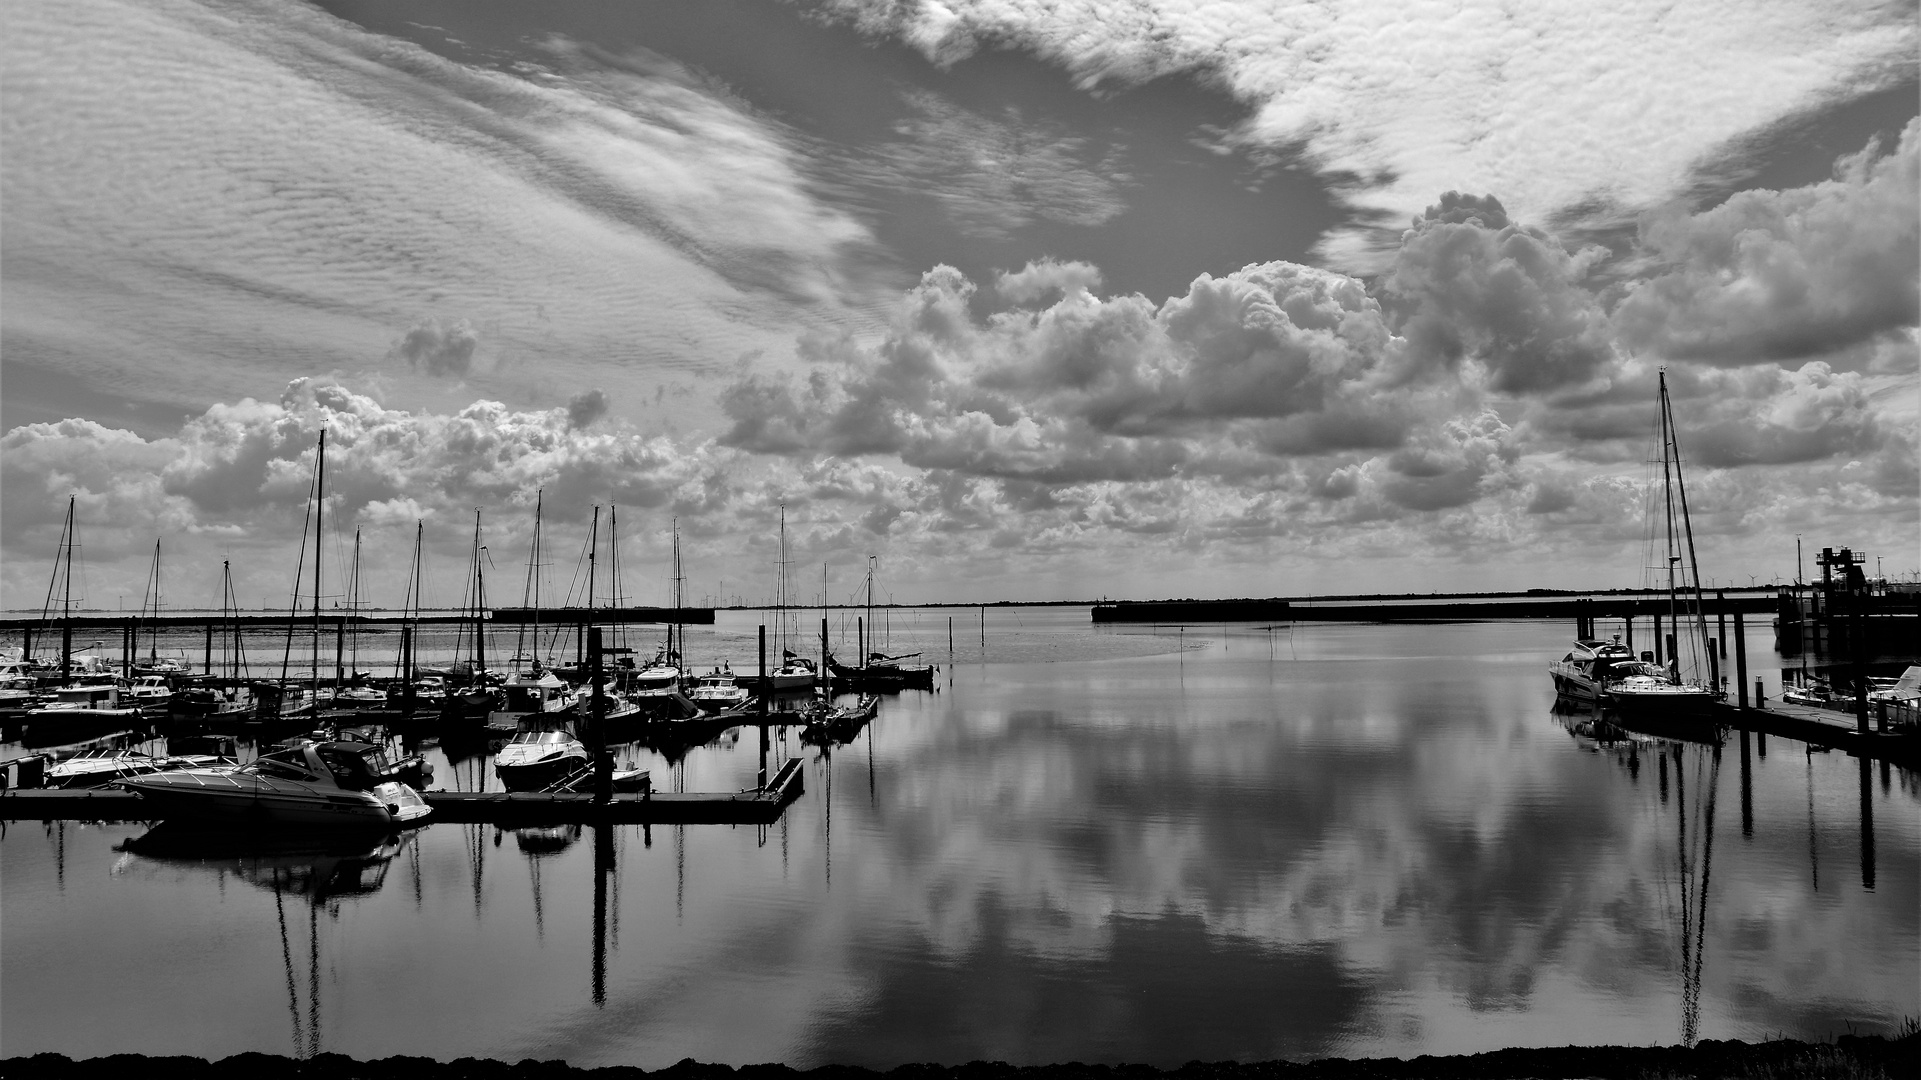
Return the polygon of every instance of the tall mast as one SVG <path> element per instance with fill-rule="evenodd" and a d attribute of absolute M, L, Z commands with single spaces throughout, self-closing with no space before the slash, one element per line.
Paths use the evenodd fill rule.
<path fill-rule="evenodd" d="M 75 496 L 70 495 L 70 499 L 65 532 L 66 541 L 65 552 L 65 565 L 63 581 L 62 676 L 63 684 L 71 681 L 72 651 L 71 581 L 75 523 Z"/>
<path fill-rule="evenodd" d="M 319 696 L 320 646 L 320 629 L 321 625 L 320 602 L 322 579 L 322 546 L 324 503 L 325 427 L 319 434 L 315 495 L 315 557 L 312 609 L 312 647 L 313 661 L 311 675 L 312 700 L 317 711 Z"/>
<path fill-rule="evenodd" d="M 352 641 L 348 674 L 350 678 L 357 665 L 358 639 L 358 604 L 360 593 L 359 573 L 360 569 L 361 530 L 357 528 L 355 534 L 353 555 L 348 593 L 348 610 L 352 631 Z"/>
<path fill-rule="evenodd" d="M 599 507 L 596 503 L 593 508 L 588 557 L 588 577 L 586 606 L 591 620 L 595 595 Z"/>
<path fill-rule="evenodd" d="M 1685 538 L 1687 563 L 1691 577 L 1697 637 L 1701 643 L 1705 656 L 1709 646 L 1703 594 L 1699 582 L 1698 562 L 1688 509 L 1677 433 L 1672 420 L 1671 403 L 1667 393 L 1664 373 L 1661 375 L 1661 400 L 1670 442 L 1673 448 L 1675 485 L 1680 502 L 1681 521 Z"/>
<path fill-rule="evenodd" d="M 157 651 L 158 619 L 160 614 L 161 600 L 160 575 L 161 571 L 161 540 L 156 538 L 153 568 L 152 619 L 150 623 L 150 649 L 149 666 L 157 664 Z"/>
<path fill-rule="evenodd" d="M 474 679 L 480 680 L 485 664 L 483 624 L 484 616 L 484 577 L 482 568 L 481 521 L 481 509 L 477 506 L 473 551 L 474 581 Z"/>

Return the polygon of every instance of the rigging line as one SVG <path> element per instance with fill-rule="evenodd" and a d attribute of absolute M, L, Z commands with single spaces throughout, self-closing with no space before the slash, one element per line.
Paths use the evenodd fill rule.
<path fill-rule="evenodd" d="M 1671 399 L 1667 396 L 1663 382 L 1662 404 L 1667 416 L 1667 425 L 1675 459 L 1675 482 L 1680 501 L 1682 523 L 1685 537 L 1687 564 L 1692 575 L 1698 641 L 1705 654 L 1709 649 L 1706 616 L 1702 591 L 1700 587 L 1698 565 L 1688 506 L 1678 438 L 1672 419 Z"/>

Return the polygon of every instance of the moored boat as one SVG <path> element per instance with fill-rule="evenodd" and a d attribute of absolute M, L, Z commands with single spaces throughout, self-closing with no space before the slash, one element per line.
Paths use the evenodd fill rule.
<path fill-rule="evenodd" d="M 116 785 L 153 804 L 155 818 L 263 826 L 392 828 L 424 818 L 431 808 L 411 786 L 379 778 L 391 771 L 381 747 L 351 742 L 321 742 L 303 739 L 244 765 L 179 769 L 119 780 Z"/>
<path fill-rule="evenodd" d="M 585 746 L 568 731 L 555 727 L 540 727 L 537 721 L 521 729 L 496 755 L 494 760 L 496 776 L 508 791 L 538 791 L 584 767 L 590 761 Z"/>

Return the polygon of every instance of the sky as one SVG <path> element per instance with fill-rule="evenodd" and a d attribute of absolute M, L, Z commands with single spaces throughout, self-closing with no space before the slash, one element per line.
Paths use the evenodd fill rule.
<path fill-rule="evenodd" d="M 1921 574 L 1921 115 L 1916 4 L 1695 0 L 1585 4 L 960 0 L 394 0 L 305 4 L 182 0 L 14 0 L 0 32 L 0 608 L 43 608 L 70 500 L 76 521 L 75 603 L 104 610 L 145 604 L 158 543 L 165 607 L 219 606 L 225 565 L 244 607 L 282 606 L 311 583 L 310 506 L 318 438 L 326 431 L 323 602 L 347 604 L 359 534 L 358 603 L 400 604 L 420 534 L 428 606 L 461 604 L 478 514 L 493 602 L 523 600 L 539 503 L 542 602 L 579 602 L 590 535 L 628 603 L 667 604 L 676 534 L 688 604 L 768 601 L 786 564 L 796 599 L 850 601 L 874 560 L 878 597 L 906 603 L 1629 587 L 1648 582 L 1646 500 L 1661 372 L 1670 390 L 1702 579 L 1717 586 L 1792 579 L 1796 547 L 1851 546 L 1890 578 Z"/>

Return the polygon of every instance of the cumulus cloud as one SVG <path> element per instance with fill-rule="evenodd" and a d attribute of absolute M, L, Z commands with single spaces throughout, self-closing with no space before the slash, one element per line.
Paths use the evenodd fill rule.
<path fill-rule="evenodd" d="M 1156 307 L 1140 296 L 1095 297 L 1088 289 L 1099 281 L 1082 265 L 1042 263 L 1002 278 L 1003 293 L 1024 303 L 1057 288 L 1060 297 L 1046 307 L 1009 309 L 979 320 L 970 309 L 976 286 L 950 267 L 935 268 L 898 304 L 886 335 L 870 345 L 846 339 L 816 344 L 820 367 L 805 380 L 754 375 L 735 383 L 722 397 L 732 425 L 723 442 L 762 453 L 897 454 L 910 466 L 1049 481 L 1150 479 L 1206 463 L 1199 443 L 1287 445 L 1271 425 L 1301 415 L 1339 413 L 1339 426 L 1297 425 L 1290 431 L 1298 451 L 1314 450 L 1300 441 L 1317 437 L 1334 446 L 1395 442 L 1403 414 L 1401 343 L 1362 284 L 1344 275 L 1286 263 L 1251 266 L 1220 278 L 1203 274 L 1185 294 Z"/>
<path fill-rule="evenodd" d="M 1747 190 L 1700 214 L 1670 211 L 1652 215 L 1642 223 L 1639 243 L 1663 270 L 1633 285 L 1614 317 L 1628 342 L 1672 356 L 1729 364 L 1749 364 L 1823 355 L 1913 326 L 1921 316 L 1921 120 L 1910 121 L 1889 153 L 1876 144 L 1838 162 L 1833 180 L 1787 191 Z"/>
<path fill-rule="evenodd" d="M 462 319 L 444 327 L 437 318 L 429 317 L 412 326 L 394 347 L 393 354 L 406 361 L 410 367 L 422 370 L 433 376 L 450 375 L 458 377 L 466 375 L 471 368 L 479 337 L 467 320 Z"/>
<path fill-rule="evenodd" d="M 1468 356 L 1486 367 L 1492 388 L 1505 394 L 1547 390 L 1583 382 L 1597 374 L 1614 356 L 1606 314 L 1585 281 L 1590 267 L 1605 254 L 1596 247 L 1569 254 L 1554 238 L 1540 230 L 1511 223 L 1498 199 L 1448 193 L 1415 222 L 1380 285 L 1382 299 L 1402 316 L 1401 329 L 1415 354 L 1452 366 Z"/>

